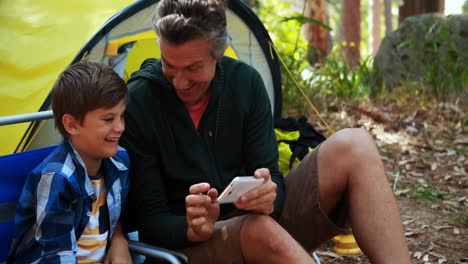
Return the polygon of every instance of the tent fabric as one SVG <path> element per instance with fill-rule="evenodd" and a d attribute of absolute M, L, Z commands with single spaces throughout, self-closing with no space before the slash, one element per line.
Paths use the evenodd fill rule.
<path fill-rule="evenodd" d="M 28 113 L 35 112 L 41 107 L 58 75 L 73 59 L 86 41 L 114 14 L 131 4 L 135 0 L 107 0 L 103 1 L 87 0 L 74 1 L 48 0 L 39 1 L 33 0 L 22 0 L 20 1 L 0 1 L 0 59 L 0 79 L 2 83 L 0 89 L 0 116 Z M 27 123 L 0 127 L 0 155 L 13 153 L 28 127 Z"/>
<path fill-rule="evenodd" d="M 136 70 L 146 58 L 160 56 L 155 34 L 152 30 L 151 21 L 154 13 L 155 7 L 159 0 L 145 0 L 136 2 L 119 12 L 106 22 L 78 53 L 71 63 L 79 61 L 93 61 L 111 65 L 125 80 Z M 245 62 L 258 70 L 265 84 L 272 106 L 272 115 L 278 118 L 281 114 L 281 105 L 282 101 L 281 92 L 280 68 L 278 60 L 270 45 L 272 45 L 268 33 L 261 22 L 252 11 L 241 0 L 229 0 L 227 14 L 228 32 L 232 39 L 227 55 Z M 16 143 L 16 151 L 22 151 L 26 149 L 32 149 L 59 143 L 60 137 L 53 127 L 53 120 L 43 122 L 36 122 L 31 124 L 24 133 L 17 133 L 22 135 L 21 140 L 8 139 Z M 52 84 L 50 83 L 40 91 L 48 95 L 43 99 L 39 110 L 50 110 L 50 88 Z M 59 70 L 55 72 L 51 79 L 52 82 L 58 73 L 66 67 L 64 66 Z M 68 42 L 67 38 L 56 42 Z"/>

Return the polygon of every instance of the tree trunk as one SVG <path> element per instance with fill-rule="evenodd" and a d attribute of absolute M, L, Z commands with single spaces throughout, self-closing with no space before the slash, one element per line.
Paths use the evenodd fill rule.
<path fill-rule="evenodd" d="M 385 8 L 385 30 L 386 34 L 391 32 L 393 31 L 392 22 L 392 0 L 384 0 Z"/>
<path fill-rule="evenodd" d="M 353 67 L 359 64 L 360 58 L 360 42 L 361 34 L 360 25 L 361 19 L 360 6 L 361 0 L 343 0 L 342 3 L 343 8 L 342 11 L 342 20 L 343 36 L 344 48 L 343 46 L 345 60 L 347 61 L 349 67 Z"/>
<path fill-rule="evenodd" d="M 402 5 L 400 5 L 399 12 L 399 23 L 401 23 L 405 18 L 409 16 L 427 13 L 432 13 L 437 12 L 442 13 L 444 12 L 445 2 L 444 0 L 404 0 Z"/>
<path fill-rule="evenodd" d="M 381 15 L 381 0 L 372 0 L 372 55 L 374 56 L 377 52 L 379 48 L 381 40 L 381 25 L 380 21 Z"/>
<path fill-rule="evenodd" d="M 324 59 L 328 53 L 328 34 L 327 30 L 320 26 L 312 23 L 307 23 L 305 26 L 305 35 L 308 42 L 309 49 L 308 54 L 308 59 L 311 64 L 317 63 L 322 64 Z M 308 0 L 305 13 L 305 16 L 314 19 L 323 23 L 323 24 L 327 24 L 326 13 L 326 5 L 325 0 Z"/>

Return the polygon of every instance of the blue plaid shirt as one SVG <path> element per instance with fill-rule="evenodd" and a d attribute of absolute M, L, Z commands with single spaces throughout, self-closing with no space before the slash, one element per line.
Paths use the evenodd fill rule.
<path fill-rule="evenodd" d="M 20 263 L 76 263 L 77 259 L 75 255 L 77 248 L 77 242 L 89 221 L 93 202 L 96 197 L 82 159 L 68 140 L 64 140 L 45 160 L 28 175 L 26 182 L 15 213 L 15 228 L 9 262 Z M 106 198 L 109 216 L 109 234 L 111 238 L 119 219 L 122 210 L 125 206 L 129 189 L 128 169 L 129 159 L 125 150 L 119 146 L 118 153 L 113 157 L 103 159 L 102 168 L 107 196 Z"/>

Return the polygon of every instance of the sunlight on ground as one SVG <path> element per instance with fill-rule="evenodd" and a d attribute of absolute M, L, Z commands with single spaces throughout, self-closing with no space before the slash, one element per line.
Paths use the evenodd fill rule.
<path fill-rule="evenodd" d="M 402 151 L 410 150 L 412 144 L 415 144 L 415 138 L 407 133 L 406 131 L 402 130 L 396 131 L 398 132 L 393 132 L 386 130 L 384 125 L 377 123 L 373 120 L 369 118 L 362 118 L 359 122 L 361 125 L 374 134 L 377 140 L 376 140 L 379 146 L 397 144 L 400 146 Z"/>
<path fill-rule="evenodd" d="M 396 132 L 392 133 L 392 132 L 385 131 L 383 126 L 381 125 L 375 125 L 373 131 L 377 138 L 379 140 L 384 144 L 393 144 L 397 143 L 403 146 L 407 145 L 410 143 L 411 139 L 409 135 L 403 132 Z"/>

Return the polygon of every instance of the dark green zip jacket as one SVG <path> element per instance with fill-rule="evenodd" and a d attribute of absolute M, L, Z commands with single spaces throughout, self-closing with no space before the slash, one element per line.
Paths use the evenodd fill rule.
<path fill-rule="evenodd" d="M 194 245 L 187 238 L 187 227 L 185 207 L 185 198 L 191 185 L 202 182 L 208 182 L 220 193 L 236 175 L 252 175 L 256 169 L 265 167 L 270 169 L 273 181 L 277 184 L 277 195 L 273 217 L 278 217 L 284 201 L 284 186 L 283 177 L 277 168 L 278 152 L 274 132 L 271 107 L 262 79 L 256 71 L 244 63 L 225 57 L 217 63 L 215 78 L 211 83 L 212 94 L 207 108 L 200 121 L 198 129 L 196 129 L 184 104 L 177 96 L 173 88 L 163 75 L 160 61 L 155 59 L 147 59 L 138 71 L 132 75 L 128 82 L 129 98 L 126 115 L 126 128 L 121 143 L 128 151 L 132 164 L 130 171 L 131 187 L 131 199 L 127 205 L 133 206 L 133 217 L 139 231 L 140 239 L 144 242 L 168 248 L 180 248 Z M 234 209 L 233 205 L 223 206 L 221 208 L 221 216 Z"/>

